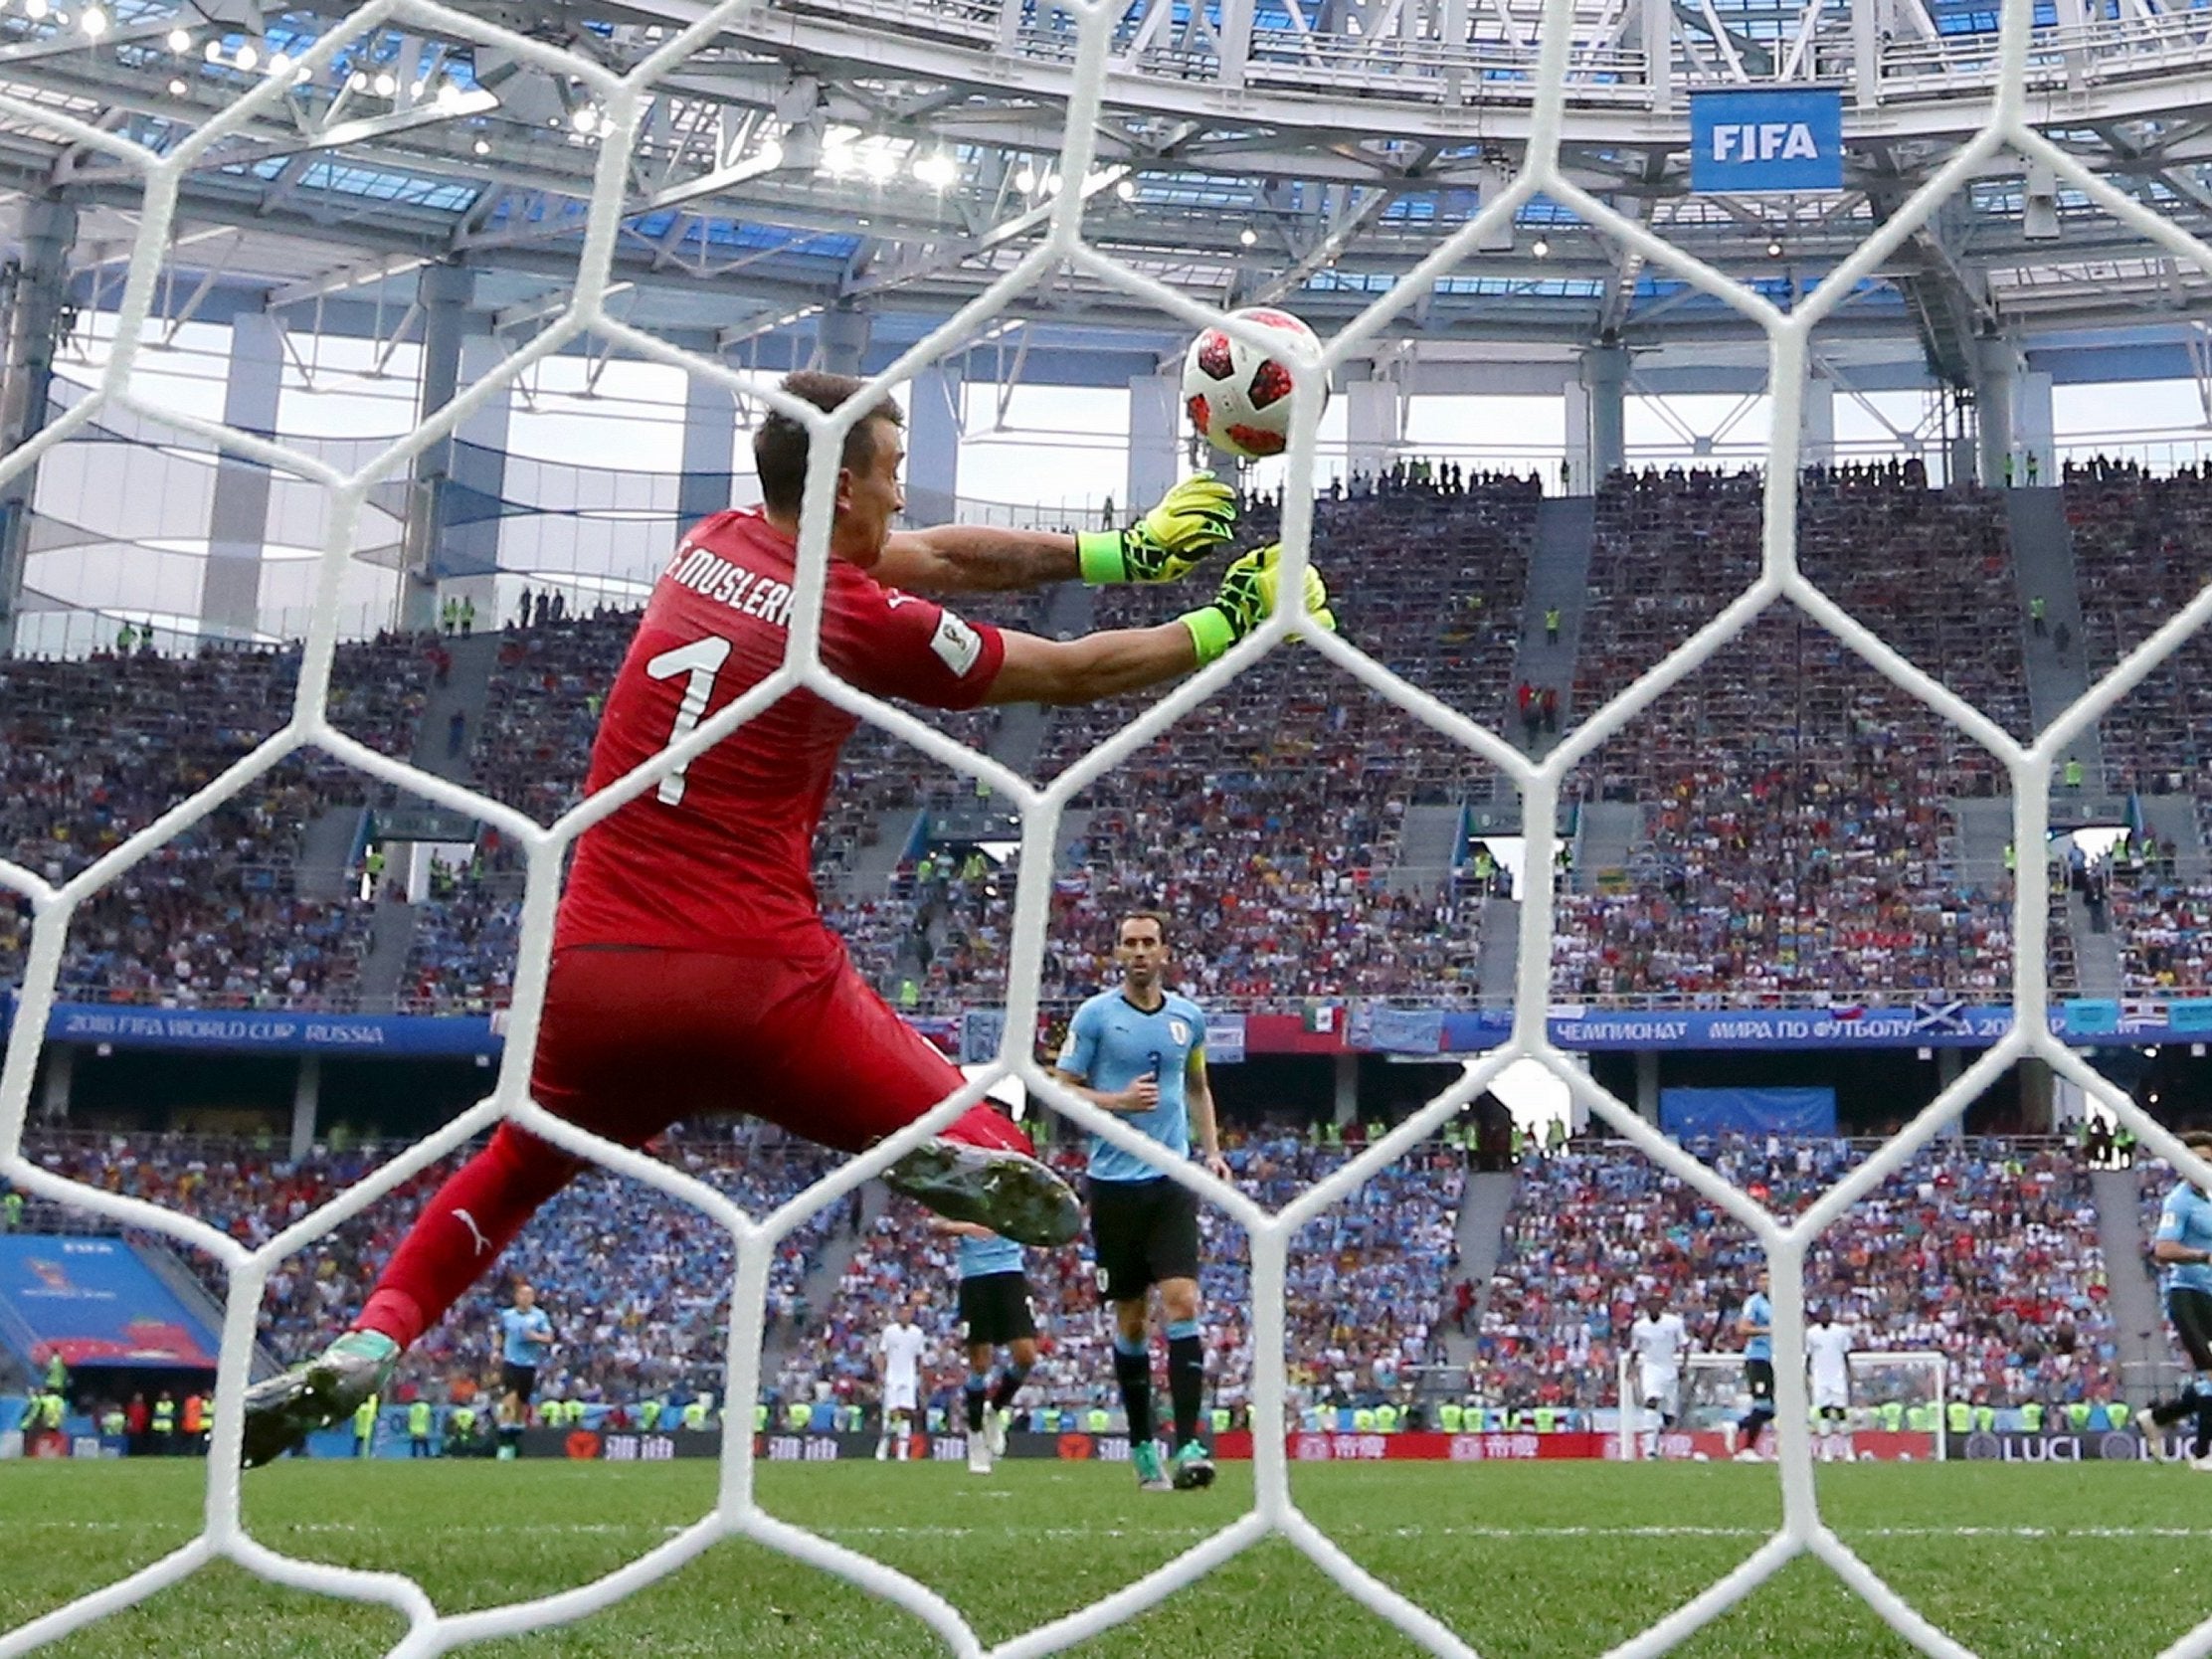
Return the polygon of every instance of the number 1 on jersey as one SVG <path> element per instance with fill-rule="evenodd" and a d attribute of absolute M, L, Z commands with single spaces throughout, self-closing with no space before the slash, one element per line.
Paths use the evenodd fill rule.
<path fill-rule="evenodd" d="M 659 654 L 645 665 L 650 679 L 663 680 L 689 675 L 666 746 L 680 742 L 700 722 L 711 696 L 714 682 L 732 647 L 730 640 L 712 635 Z M 663 804 L 674 805 L 681 803 L 685 790 L 685 767 L 679 765 L 659 781 L 656 798 Z"/>

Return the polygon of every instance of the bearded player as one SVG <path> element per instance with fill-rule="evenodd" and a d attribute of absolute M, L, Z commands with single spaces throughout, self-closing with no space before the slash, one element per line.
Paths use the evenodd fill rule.
<path fill-rule="evenodd" d="M 1195 1490 L 1210 1485 L 1216 1471 L 1198 1433 L 1204 1388 L 1202 1336 L 1198 1318 L 1200 1229 L 1198 1197 L 1157 1165 L 1093 1135 L 1087 1161 L 1099 1291 L 1114 1311 L 1113 1364 L 1127 1418 L 1131 1465 L 1143 1491 Z M 1165 989 L 1169 949 L 1167 917 L 1137 910 L 1117 919 L 1115 953 L 1123 984 L 1086 1001 L 1075 1013 L 1055 1073 L 1077 1093 L 1163 1145 L 1169 1158 L 1189 1159 L 1195 1128 L 1203 1165 L 1220 1181 L 1233 1179 L 1221 1154 L 1204 1053 L 1205 1015 L 1197 1004 Z M 1175 1451 L 1172 1470 L 1163 1467 L 1155 1437 L 1147 1302 L 1157 1285 L 1167 1332 Z"/>
<path fill-rule="evenodd" d="M 553 1114 L 627 1147 L 642 1146 L 680 1118 L 747 1111 L 838 1151 L 859 1152 L 915 1120 L 962 1087 L 960 1072 L 872 993 L 821 917 L 810 869 L 811 843 L 855 716 L 810 689 L 796 689 L 582 832 L 562 901 L 531 1077 L 531 1096 Z M 1212 478 L 1188 479 L 1130 529 L 1073 535 L 960 526 L 894 534 L 903 503 L 901 414 L 887 398 L 852 424 L 840 447 L 820 641 L 823 663 L 862 692 L 954 709 L 1013 702 L 1080 704 L 1168 683 L 1218 657 L 1274 610 L 1279 552 L 1271 546 L 1233 561 L 1213 602 L 1171 623 L 1058 642 L 967 622 L 919 594 L 1029 588 L 1077 577 L 1093 582 L 1177 580 L 1230 538 L 1234 497 Z M 763 506 L 715 515 L 692 527 L 656 584 L 601 718 L 586 789 L 613 785 L 782 667 L 792 614 L 809 434 L 801 423 L 772 412 L 753 441 Z M 248 1392 L 244 1462 L 266 1464 L 383 1387 L 400 1355 L 490 1266 L 530 1215 L 585 1166 L 508 1122 L 428 1203 L 348 1330 L 318 1358 Z M 941 1213 L 1036 1245 L 1063 1243 L 1081 1222 L 1073 1191 L 1032 1157 L 1027 1135 L 982 1104 L 885 1172 L 888 1184 Z M 855 379 L 803 372 L 782 382 L 788 396 L 831 412 L 862 389 Z M 1333 628 L 1318 572 L 1300 597 L 1312 627 Z"/>

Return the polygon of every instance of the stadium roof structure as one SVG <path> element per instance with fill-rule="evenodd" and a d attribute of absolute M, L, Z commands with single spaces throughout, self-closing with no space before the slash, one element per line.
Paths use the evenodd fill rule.
<path fill-rule="evenodd" d="M 1513 174 L 1531 126 L 1540 7 L 1511 0 L 1133 0 L 1116 25 L 1095 169 L 1078 181 L 1056 172 L 1075 22 L 1038 0 L 765 0 L 660 84 L 634 156 L 615 272 L 619 315 L 691 348 L 786 366 L 830 306 L 865 309 L 880 354 L 917 337 L 1022 256 L 1061 190 L 1084 192 L 1086 239 L 1131 266 L 1211 303 L 1287 302 L 1326 330 L 1374 300 Z M 700 0 L 450 1 L 446 27 L 381 27 L 350 41 L 325 75 L 303 78 L 296 59 L 347 17 L 335 0 L 283 9 L 252 0 L 7 0 L 0 8 L 0 87 L 162 151 L 263 78 L 295 78 L 278 111 L 215 145 L 184 185 L 160 306 L 174 319 L 273 307 L 300 325 L 380 335 L 405 326 L 423 266 L 458 261 L 475 269 L 473 303 L 516 337 L 558 314 L 572 276 L 598 154 L 598 116 L 583 89 L 461 26 L 481 21 L 624 70 L 705 10 Z M 1786 307 L 1859 244 L 1990 117 L 1996 54 L 1995 0 L 1575 0 L 1564 164 L 1580 186 Z M 2203 369 L 2212 278 L 2002 154 L 1849 298 L 1821 333 L 1825 350 L 1907 365 L 1921 384 L 1967 384 L 1975 335 L 2014 333 L 2064 380 L 2185 376 Z M 1563 361 L 1588 343 L 1697 344 L 1700 361 L 1757 369 L 1756 335 L 1736 313 L 1550 202 L 1527 204 L 1511 236 L 1429 286 L 1395 319 L 1394 337 L 1442 358 Z M 2212 10 L 2038 0 L 2029 94 L 2041 128 L 2145 204 L 2199 234 L 2212 231 Z M 1838 87 L 1846 104 L 1844 191 L 1772 198 L 1694 195 L 1687 189 L 1688 93 L 1705 88 Z M 1116 384 L 1175 351 L 1182 325 L 1089 278 L 1065 274 L 1008 310 L 1030 381 Z M 136 223 L 138 179 L 122 165 L 14 114 L 0 119 L 0 187 L 78 202 L 77 302 L 111 306 Z"/>

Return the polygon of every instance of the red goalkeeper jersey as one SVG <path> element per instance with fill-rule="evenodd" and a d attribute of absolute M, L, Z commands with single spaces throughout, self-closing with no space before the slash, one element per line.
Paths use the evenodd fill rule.
<path fill-rule="evenodd" d="M 555 946 L 610 943 L 750 954 L 794 948 L 821 926 L 810 852 L 842 747 L 859 718 L 802 688 L 758 712 L 736 732 L 582 833 L 559 914 Z M 793 602 L 795 545 L 755 510 L 713 515 L 690 530 L 657 581 L 603 712 L 586 787 L 599 791 L 666 747 L 771 674 L 783 661 Z M 851 563 L 830 558 L 822 632 L 822 660 L 842 679 L 873 694 L 952 709 L 981 703 L 1004 661 L 1004 642 L 996 628 L 970 624 L 932 602 L 883 587 Z"/>

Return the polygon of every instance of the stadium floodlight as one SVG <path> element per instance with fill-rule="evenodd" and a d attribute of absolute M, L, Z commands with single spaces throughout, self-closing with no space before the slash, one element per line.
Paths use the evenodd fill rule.
<path fill-rule="evenodd" d="M 1125 177 L 1117 182 L 1114 187 L 1115 193 L 1119 200 L 1126 203 L 1134 201 L 1137 194 L 1137 187 L 1133 180 Z"/>
<path fill-rule="evenodd" d="M 1026 196 L 1036 190 L 1037 176 L 1033 169 L 1025 165 L 1014 173 L 1013 182 L 1014 190 Z"/>
<path fill-rule="evenodd" d="M 372 90 L 378 97 L 390 97 L 396 94 L 398 85 L 396 77 L 388 70 L 376 74 L 373 79 Z"/>
<path fill-rule="evenodd" d="M 1541 260 L 1549 257 L 1551 249 L 1548 239 L 1538 236 L 1531 246 L 1531 253 L 1534 258 Z"/>
<path fill-rule="evenodd" d="M 257 66 L 260 60 L 258 50 L 250 40 L 241 44 L 234 59 L 237 69 L 245 73 L 251 73 Z"/>
<path fill-rule="evenodd" d="M 168 84 L 168 91 L 170 95 L 180 97 L 187 95 L 189 92 L 189 85 L 180 77 L 175 77 Z"/>
<path fill-rule="evenodd" d="M 912 171 L 917 181 L 935 190 L 942 190 L 950 187 L 958 179 L 958 165 L 954 157 L 942 150 L 921 157 L 914 161 Z"/>
<path fill-rule="evenodd" d="M 106 13 L 97 6 L 91 6 L 85 10 L 80 19 L 80 27 L 87 36 L 95 39 L 106 33 L 109 21 Z"/>
<path fill-rule="evenodd" d="M 171 29 L 166 38 L 166 43 L 171 51 L 180 54 L 190 51 L 193 37 L 188 30 L 180 27 Z"/>

